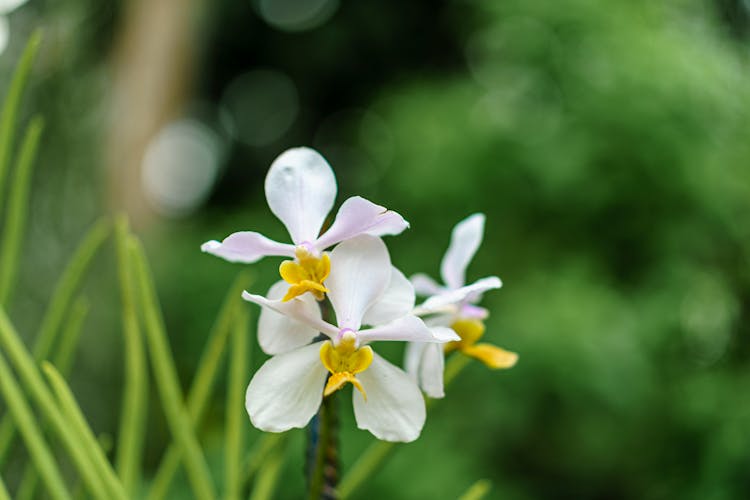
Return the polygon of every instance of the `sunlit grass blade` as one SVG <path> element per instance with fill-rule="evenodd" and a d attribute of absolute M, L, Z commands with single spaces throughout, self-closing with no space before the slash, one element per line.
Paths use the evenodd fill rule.
<path fill-rule="evenodd" d="M 84 449 L 103 481 L 111 497 L 115 499 L 125 500 L 127 496 L 122 484 L 117 477 L 79 407 L 72 392 L 58 371 L 49 362 L 44 362 L 42 368 L 56 396 L 63 415 L 78 439 L 79 445 Z"/>
<path fill-rule="evenodd" d="M 136 271 L 140 309 L 144 319 L 146 338 L 155 380 L 161 399 L 164 412 L 174 439 L 182 450 L 189 481 L 197 498 L 209 500 L 216 497 L 214 488 L 206 461 L 194 431 L 190 416 L 184 404 L 171 350 L 166 336 L 166 332 L 152 277 L 143 249 L 135 238 L 131 238 L 129 247 Z"/>
<path fill-rule="evenodd" d="M 242 469 L 245 472 L 239 489 L 243 489 L 246 484 L 253 479 L 254 476 L 266 460 L 268 456 L 272 453 L 276 446 L 283 442 L 285 438 L 285 434 L 281 433 L 264 433 L 258 440 L 244 459 Z"/>
<path fill-rule="evenodd" d="M 61 441 L 81 477 L 86 483 L 87 487 L 94 498 L 101 499 L 107 499 L 111 498 L 97 472 L 96 468 L 80 445 L 78 436 L 74 433 L 70 425 L 60 412 L 58 404 L 45 384 L 31 355 L 24 345 L 4 310 L 0 307 L 0 345 L 9 356 L 21 380 L 43 415 Z"/>
<path fill-rule="evenodd" d="M 226 405 L 225 450 L 225 461 L 224 465 L 225 475 L 225 491 L 224 498 L 231 500 L 239 500 L 240 496 L 241 478 L 242 452 L 244 448 L 244 387 L 247 382 L 247 358 L 249 327 L 249 314 L 245 308 L 237 307 L 235 311 L 235 324 L 233 329 L 230 356 Z"/>
<path fill-rule="evenodd" d="M 200 360 L 188 395 L 187 406 L 193 428 L 197 428 L 202 419 L 227 342 L 228 337 L 232 330 L 235 308 L 242 307 L 241 291 L 249 285 L 251 274 L 247 271 L 240 273 L 231 286 L 224 300 L 216 321 L 209 334 L 209 339 Z M 180 464 L 181 456 L 179 447 L 173 443 L 168 448 L 158 468 L 148 496 L 149 500 L 161 500 L 167 496 L 171 482 Z"/>
<path fill-rule="evenodd" d="M 458 500 L 482 500 L 489 492 L 492 486 L 490 481 L 486 479 L 480 479 L 473 484 L 469 489 L 460 496 Z"/>
<path fill-rule="evenodd" d="M 39 426 L 34 417 L 32 411 L 2 354 L 0 354 L 0 388 L 2 392 L 10 413 L 18 425 L 20 432 L 32 459 L 38 470 L 46 486 L 49 495 L 54 499 L 66 500 L 71 498 L 67 488 L 51 452 L 45 442 Z"/>
<path fill-rule="evenodd" d="M 7 304 L 16 277 L 20 252 L 22 245 L 24 229 L 27 217 L 29 202 L 29 194 L 34 162 L 44 123 L 43 119 L 37 115 L 31 122 L 26 131 L 14 172 L 14 176 L 10 191 L 10 196 L 6 212 L 0 247 L 0 305 Z"/>
<path fill-rule="evenodd" d="M 376 441 L 367 448 L 344 476 L 337 489 L 340 500 L 349 498 L 364 481 L 375 474 L 396 447 L 396 443 L 381 441 Z M 470 362 L 470 358 L 456 353 L 450 357 L 445 367 L 444 378 L 444 387 L 448 387 L 455 378 Z M 426 405 L 428 409 L 440 400 L 429 399 Z"/>
<path fill-rule="evenodd" d="M 100 219 L 89 230 L 75 251 L 58 281 L 47 309 L 43 317 L 35 342 L 33 350 L 35 359 L 39 361 L 48 358 L 67 310 L 80 283 L 95 255 L 110 233 L 110 222 L 106 219 Z"/>
<path fill-rule="evenodd" d="M 250 500 L 268 500 L 272 499 L 279 479 L 284 460 L 284 456 L 285 446 L 281 445 L 276 448 L 262 465 L 258 472 L 253 489 L 250 495 Z"/>
<path fill-rule="evenodd" d="M 65 375 L 69 372 L 82 330 L 83 325 L 89 310 L 89 302 L 85 297 L 81 296 L 74 302 L 65 327 L 60 337 L 58 347 L 55 351 L 53 360 L 55 365 L 59 367 L 59 372 Z M 32 464 L 27 463 L 16 496 L 16 500 L 29 500 L 34 498 L 39 478 L 37 470 Z M 9 430 L 12 434 L 14 429 L 12 420 L 8 420 L 6 424 L 12 424 L 1 429 L 3 438 Z"/>
<path fill-rule="evenodd" d="M 41 42 L 41 31 L 36 31 L 31 36 L 15 69 L 0 115 L 0 207 L 4 206 L 4 198 L 5 180 L 12 153 L 17 117 L 23 91 L 25 87 L 37 52 Z"/>
<path fill-rule="evenodd" d="M 135 306 L 136 299 L 133 267 L 128 248 L 129 233 L 127 219 L 122 215 L 116 222 L 115 231 L 122 312 L 122 324 L 123 328 L 125 377 L 116 460 L 117 471 L 129 495 L 134 496 L 140 477 L 140 465 L 142 461 L 147 413 L 148 387 L 148 368 L 146 363 L 144 347 Z"/>

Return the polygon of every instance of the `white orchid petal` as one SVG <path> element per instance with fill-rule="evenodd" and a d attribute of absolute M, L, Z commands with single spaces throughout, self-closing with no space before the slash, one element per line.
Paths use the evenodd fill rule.
<path fill-rule="evenodd" d="M 423 321 L 415 316 L 409 315 L 393 321 L 385 325 L 363 330 L 357 332 L 357 339 L 362 343 L 377 341 L 405 341 L 428 342 L 437 342 L 442 343 L 459 339 L 455 332 L 450 336 L 440 337 L 436 336 L 431 329 L 427 327 Z M 439 330 L 441 334 L 444 332 Z"/>
<path fill-rule="evenodd" d="M 415 290 L 416 294 L 423 296 L 430 296 L 439 294 L 445 291 L 445 289 L 439 285 L 436 281 L 426 274 L 420 273 L 411 276 L 410 280 Z"/>
<path fill-rule="evenodd" d="M 502 286 L 501 280 L 497 277 L 493 276 L 478 280 L 470 285 L 464 286 L 457 289 L 448 291 L 438 295 L 429 298 L 423 304 L 419 306 L 419 309 L 427 312 L 432 311 L 438 312 L 443 311 L 449 306 L 457 306 L 475 294 L 482 293 L 492 289 L 496 289 Z"/>
<path fill-rule="evenodd" d="M 387 287 L 391 277 L 391 266 L 390 259 L 386 246 L 379 238 L 367 235 L 361 235 L 355 238 L 344 241 L 334 248 L 330 255 L 331 271 L 324 285 L 329 289 L 328 296 L 336 315 L 339 328 L 350 328 L 355 331 L 359 329 L 364 314 L 380 297 Z"/>
<path fill-rule="evenodd" d="M 468 265 L 474 256 L 483 238 L 485 215 L 477 213 L 470 216 L 457 224 L 453 229 L 450 244 L 441 264 L 441 276 L 445 284 L 452 289 L 459 288 L 465 284 L 465 272 Z"/>
<path fill-rule="evenodd" d="M 279 243 L 269 239 L 256 232 L 245 231 L 234 233 L 230 235 L 221 242 L 213 240 L 204 243 L 201 247 L 202 251 L 222 258 L 230 262 L 253 263 L 266 256 L 286 256 L 293 257 L 295 248 L 293 245 Z"/>
<path fill-rule="evenodd" d="M 361 197 L 356 196 L 347 199 L 341 206 L 332 225 L 315 243 L 315 247 L 321 251 L 342 241 L 364 234 L 375 236 L 394 235 L 399 234 L 409 227 L 408 222 L 400 215 Z"/>
<path fill-rule="evenodd" d="M 265 192 L 270 209 L 285 225 L 295 245 L 316 240 L 325 219 L 333 206 L 337 190 L 336 181 L 331 167 L 319 153 L 309 148 L 300 147 L 285 151 L 272 163 L 265 180 Z"/>
<path fill-rule="evenodd" d="M 339 329 L 322 319 L 318 308 L 316 311 L 312 309 L 303 301 L 297 298 L 284 302 L 280 300 L 270 300 L 262 296 L 243 291 L 242 296 L 243 299 L 257 304 L 263 307 L 269 308 L 277 312 L 307 325 L 312 328 L 333 338 L 338 334 Z"/>
<path fill-rule="evenodd" d="M 257 336 L 260 347 L 266 354 L 278 354 L 289 351 L 308 344 L 318 335 L 318 330 L 288 316 L 279 313 L 269 307 L 262 307 L 259 318 Z M 304 294 L 296 299 L 301 305 L 295 303 L 295 307 L 303 307 L 309 317 L 320 317 L 320 309 L 312 294 Z M 273 300 L 282 299 L 290 285 L 283 281 L 278 281 L 269 290 L 266 295 L 268 299 Z"/>
<path fill-rule="evenodd" d="M 413 287 L 407 278 L 396 268 L 392 266 L 391 271 L 391 279 L 385 291 L 377 301 L 368 309 L 363 318 L 363 323 L 370 325 L 379 325 L 384 324 L 409 314 L 414 307 L 415 301 L 415 295 Z"/>
<path fill-rule="evenodd" d="M 421 357 L 419 368 L 419 384 L 423 391 L 431 398 L 444 398 L 444 368 L 445 362 L 443 348 L 440 344 L 432 344 L 426 344 Z"/>
<path fill-rule="evenodd" d="M 353 402 L 355 417 L 359 429 L 368 430 L 380 440 L 399 442 L 411 442 L 418 438 L 424 425 L 426 415 L 424 399 L 415 382 L 404 371 L 390 363 L 375 353 L 370 368 L 356 375 L 367 395 L 367 402 L 359 391 L 353 391 Z"/>
<path fill-rule="evenodd" d="M 321 405 L 327 370 L 321 362 L 319 357 L 320 343 L 315 343 L 292 351 L 272 357 L 262 365 L 253 377 L 246 391 L 246 409 L 253 425 L 261 430 L 271 432 L 281 432 L 294 428 L 305 427 Z"/>

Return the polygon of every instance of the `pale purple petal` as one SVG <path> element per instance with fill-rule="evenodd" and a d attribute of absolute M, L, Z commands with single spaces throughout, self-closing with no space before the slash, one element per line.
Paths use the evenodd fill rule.
<path fill-rule="evenodd" d="M 479 247 L 483 238 L 485 216 L 479 213 L 470 216 L 459 223 L 453 228 L 450 244 L 441 264 L 441 276 L 447 287 L 453 289 L 461 287 L 465 284 L 465 270 Z"/>
<path fill-rule="evenodd" d="M 271 432 L 281 432 L 294 428 L 304 428 L 319 408 L 322 400 L 327 371 L 319 358 L 320 342 L 269 358 L 253 376 L 246 392 L 246 409 L 253 425 L 261 430 Z"/>
<path fill-rule="evenodd" d="M 321 251 L 335 244 L 362 234 L 368 234 L 374 236 L 395 235 L 400 233 L 410 226 L 408 222 L 404 220 L 402 216 L 395 212 L 373 203 L 359 196 L 355 196 L 346 200 L 341 206 L 332 225 L 314 244 L 317 250 Z"/>
<path fill-rule="evenodd" d="M 437 342 L 442 343 L 461 339 L 450 329 L 431 329 L 425 325 L 423 321 L 415 316 L 410 315 L 398 319 L 387 324 L 373 328 L 362 330 L 357 333 L 357 339 L 362 343 L 366 343 L 376 341 L 404 341 L 427 342 Z M 450 334 L 446 331 L 450 330 Z"/>
<path fill-rule="evenodd" d="M 344 241 L 334 248 L 330 255 L 331 270 L 325 284 L 329 291 L 328 296 L 336 315 L 339 328 L 349 328 L 355 331 L 359 329 L 364 314 L 381 296 L 390 282 L 391 274 L 390 258 L 385 244 L 379 238 L 367 235 L 361 235 L 355 238 Z"/>
<path fill-rule="evenodd" d="M 436 295 L 445 291 L 446 289 L 440 286 L 436 281 L 426 274 L 419 273 L 412 276 L 410 280 L 415 290 L 416 294 L 423 296 L 429 296 Z"/>
<path fill-rule="evenodd" d="M 388 286 L 385 291 L 377 301 L 368 309 L 363 318 L 362 323 L 369 325 L 381 325 L 410 314 L 415 304 L 415 295 L 413 287 L 406 277 L 396 268 L 392 266 L 391 273 L 391 278 Z"/>
<path fill-rule="evenodd" d="M 265 179 L 265 192 L 270 209 L 285 225 L 295 245 L 313 242 L 318 236 L 324 221 L 333 206 L 337 190 L 336 181 L 331 167 L 319 153 L 309 148 L 302 147 L 286 150 L 273 162 Z"/>
<path fill-rule="evenodd" d="M 437 312 L 441 311 L 445 311 L 446 307 L 456 307 L 456 313 L 462 303 L 474 294 L 483 293 L 489 290 L 500 288 L 502 284 L 501 280 L 497 277 L 492 277 L 484 278 L 477 281 L 472 284 L 431 297 L 419 306 L 420 311 L 433 311 Z"/>
<path fill-rule="evenodd" d="M 262 307 L 259 318 L 257 336 L 260 347 L 266 354 L 278 354 L 292 350 L 308 344 L 318 335 L 318 330 L 288 316 L 279 313 L 268 307 Z M 305 308 L 308 316 L 314 318 L 320 318 L 320 310 L 317 302 L 311 294 L 303 294 L 295 299 Z M 272 286 L 267 293 L 267 298 L 271 300 L 277 300 L 282 298 L 289 288 L 289 284 L 283 281 L 279 281 Z M 294 305 L 299 308 L 299 303 Z"/>
<path fill-rule="evenodd" d="M 284 256 L 293 257 L 295 248 L 293 245 L 279 243 L 269 239 L 256 232 L 245 231 L 234 233 L 230 235 L 221 242 L 213 240 L 204 243 L 201 247 L 202 251 L 222 258 L 230 262 L 253 263 L 266 256 Z"/>
<path fill-rule="evenodd" d="M 321 319 L 320 311 L 315 312 L 309 308 L 305 302 L 297 298 L 284 302 L 280 300 L 270 300 L 263 296 L 251 294 L 247 291 L 243 291 L 242 296 L 243 299 L 271 309 L 279 313 L 301 322 L 322 333 L 332 338 L 338 334 L 339 329 L 327 322 Z"/>
<path fill-rule="evenodd" d="M 388 362 L 375 353 L 370 368 L 356 375 L 368 396 L 366 402 L 359 391 L 353 391 L 353 402 L 355 418 L 359 428 L 370 432 L 381 440 L 397 442 L 411 442 L 418 438 L 425 423 L 426 411 L 423 397 L 415 382 L 404 371 Z"/>

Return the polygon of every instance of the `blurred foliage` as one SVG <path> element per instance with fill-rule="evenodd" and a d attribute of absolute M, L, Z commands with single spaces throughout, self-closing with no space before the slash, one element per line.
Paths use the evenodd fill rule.
<path fill-rule="evenodd" d="M 261 180 L 272 159 L 285 148 L 302 143 L 317 147 L 330 161 L 340 182 L 340 199 L 358 193 L 404 214 L 413 228 L 388 242 L 394 262 L 407 274 L 424 271 L 436 276 L 452 225 L 474 211 L 487 213 L 486 239 L 469 271 L 470 279 L 498 273 L 506 286 L 486 296 L 489 341 L 521 353 L 517 367 L 497 374 L 472 363 L 430 413 L 421 440 L 399 449 L 362 492 L 364 498 L 455 498 L 482 477 L 493 483 L 487 498 L 742 499 L 750 487 L 750 349 L 748 323 L 750 305 L 750 107 L 746 1 L 538 0 L 415 2 L 408 7 L 374 1 L 343 2 L 329 23 L 306 33 L 281 33 L 263 24 L 250 1 L 223 2 L 212 11 L 195 99 L 217 105 L 226 86 L 237 75 L 259 66 L 282 69 L 297 85 L 301 104 L 298 118 L 287 134 L 259 149 L 232 142 L 222 178 L 205 208 L 180 220 L 163 219 L 145 235 L 183 387 L 188 387 L 222 297 L 240 267 L 198 253 L 200 243 L 245 228 L 283 239 L 283 228 L 264 205 Z M 71 50 L 48 52 L 34 107 L 48 117 L 20 279 L 26 290 L 13 304 L 19 325 L 34 331 L 40 307 L 75 241 L 107 197 L 96 161 L 105 80 L 101 59 L 109 46 L 116 4 L 87 11 L 90 2 L 72 2 L 73 7 L 38 12 L 55 25 L 66 18 L 63 45 Z M 98 300 L 71 383 L 95 429 L 115 434 L 121 381 L 119 323 L 113 258 L 104 257 L 88 286 Z M 281 469 L 280 498 L 297 498 L 303 487 L 303 433 L 293 431 Z M 223 393 L 209 410 L 201 435 L 214 476 L 222 478 Z M 371 435 L 357 430 L 348 405 L 342 404 L 342 458 L 346 468 L 371 441 Z M 145 475 L 152 475 L 170 434 L 162 417 L 151 411 Z M 276 278 L 276 260 L 256 264 L 252 291 L 265 291 Z M 265 359 L 253 341 L 253 371 Z M 402 348 L 388 345 L 389 358 L 399 361 Z M 174 484 L 189 498 L 186 480 Z M 250 443 L 260 435 L 247 423 Z M 82 42 L 70 26 L 82 27 Z"/>

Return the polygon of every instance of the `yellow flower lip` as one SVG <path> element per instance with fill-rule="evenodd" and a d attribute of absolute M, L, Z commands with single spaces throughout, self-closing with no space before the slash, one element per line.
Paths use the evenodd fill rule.
<path fill-rule="evenodd" d="M 324 366 L 331 374 L 324 389 L 324 396 L 328 396 L 349 383 L 359 390 L 365 400 L 367 399 L 366 393 L 360 382 L 355 375 L 364 371 L 369 367 L 373 359 L 373 352 L 370 346 L 356 348 L 356 336 L 353 330 L 343 328 L 336 346 L 332 341 L 324 341 L 320 351 L 320 357 Z"/>
<path fill-rule="evenodd" d="M 512 368 L 516 363 L 519 357 L 516 353 L 506 350 L 488 343 L 476 343 L 483 335 L 485 331 L 485 325 L 480 319 L 466 319 L 462 318 L 454 322 L 450 327 L 461 337 L 461 341 L 448 342 L 445 346 L 446 353 L 457 350 L 466 355 L 482 361 L 485 365 L 492 369 Z"/>
<path fill-rule="evenodd" d="M 324 252 L 319 258 L 304 244 L 296 246 L 294 262 L 290 260 L 282 262 L 279 268 L 279 272 L 283 280 L 291 285 L 282 300 L 285 302 L 309 292 L 313 294 L 317 300 L 323 300 L 325 294 L 329 290 L 322 284 L 330 273 L 330 259 L 328 254 Z"/>

